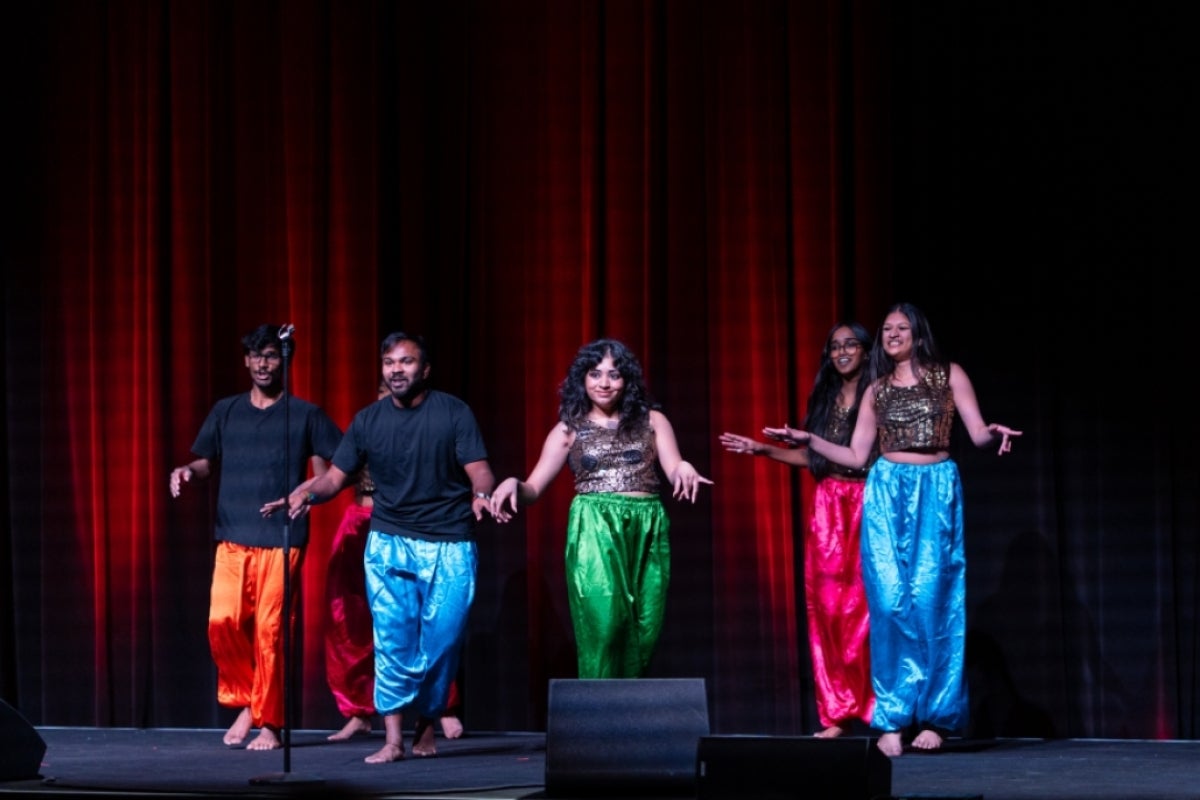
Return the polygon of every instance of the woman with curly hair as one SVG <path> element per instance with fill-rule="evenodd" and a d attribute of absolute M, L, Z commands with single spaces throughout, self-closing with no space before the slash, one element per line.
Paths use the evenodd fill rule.
<path fill-rule="evenodd" d="M 559 419 L 546 438 L 538 461 L 524 482 L 509 476 L 491 494 L 492 515 L 499 522 L 509 521 L 521 505 L 535 502 L 567 463 L 574 474 L 576 493 L 568 514 L 565 560 L 568 599 L 576 641 L 579 678 L 637 678 L 646 671 L 662 628 L 670 571 L 669 521 L 659 495 L 659 466 L 671 485 L 673 497 L 694 503 L 700 483 L 712 484 L 682 458 L 672 426 L 650 397 L 639 361 L 623 343 L 612 339 L 599 339 L 581 347 L 559 388 Z"/>
<path fill-rule="evenodd" d="M 761 455 L 795 467 L 807 467 L 816 482 L 803 540 L 804 572 L 809 645 L 815 688 L 817 713 L 823 729 L 815 734 L 819 738 L 834 738 L 848 733 L 856 722 L 869 726 L 875 701 L 871 686 L 868 609 L 863 585 L 860 546 L 863 493 L 867 469 L 846 467 L 832 462 L 813 450 L 762 442 L 741 434 L 725 433 L 718 438 L 728 452 Z M 859 405 L 870 379 L 864 376 L 871 351 L 871 334 L 858 322 L 838 322 L 828 332 L 802 427 L 838 444 L 848 444 L 857 420 Z"/>

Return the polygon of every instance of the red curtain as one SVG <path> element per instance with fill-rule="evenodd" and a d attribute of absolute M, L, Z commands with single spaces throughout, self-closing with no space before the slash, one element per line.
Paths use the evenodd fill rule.
<path fill-rule="evenodd" d="M 425 334 L 432 342 L 435 384 L 466 399 L 478 414 L 497 476 L 527 473 L 556 417 L 557 387 L 578 345 L 602 335 L 623 339 L 641 356 L 650 386 L 677 430 L 684 456 L 715 482 L 694 506 L 670 501 L 674 574 L 666 629 L 651 675 L 706 677 L 714 730 L 795 734 L 815 729 L 797 542 L 811 485 L 807 473 L 722 453 L 716 436 L 801 420 L 826 330 L 845 317 L 873 327 L 893 294 L 895 13 L 887 4 L 833 0 L 522 0 L 426 3 L 65 0 L 16 15 L 29 61 L 19 77 L 29 196 L 5 307 L 9 334 L 8 425 L 9 514 L 13 574 L 3 687 L 41 725 L 221 725 L 205 635 L 212 542 L 212 490 L 169 498 L 166 482 L 215 399 L 247 389 L 238 338 L 260 322 L 296 325 L 291 391 L 321 404 L 342 427 L 375 396 L 380 338 L 393 329 Z M 562 574 L 562 532 L 572 486 L 567 475 L 509 526 L 480 525 L 480 590 L 467 645 L 463 687 L 470 726 L 496 730 L 543 726 L 547 679 L 574 675 L 574 656 Z M 321 650 L 325 558 L 345 497 L 316 510 L 303 573 L 297 725 L 334 727 Z"/>
<path fill-rule="evenodd" d="M 436 379 L 476 407 L 502 475 L 527 471 L 555 417 L 557 386 L 577 346 L 601 335 L 622 338 L 641 355 L 651 385 L 678 430 L 685 455 L 717 482 L 694 509 L 675 507 L 677 632 L 666 635 L 664 664 L 712 673 L 720 716 L 735 719 L 770 695 L 768 729 L 795 729 L 803 714 L 794 541 L 799 478 L 786 470 L 716 457 L 715 434 L 798 418 L 824 330 L 846 309 L 854 265 L 841 215 L 853 183 L 845 151 L 873 146 L 840 127 L 839 106 L 857 101 L 842 68 L 855 20 L 824 3 L 608 3 L 402 4 L 64 3 L 48 22 L 56 57 L 47 60 L 49 201 L 45 216 L 45 344 L 87 343 L 81 379 L 69 393 L 51 391 L 60 378 L 47 370 L 41 451 L 71 505 L 55 511 L 54 535 L 69 537 L 72 606 L 89 609 L 85 637 L 65 636 L 50 603 L 44 632 L 79 663 L 93 664 L 95 709 L 69 712 L 47 698 L 47 719 L 130 725 L 177 718 L 166 641 L 201 661 L 211 497 L 204 491 L 170 502 L 164 488 L 169 467 L 186 459 L 191 438 L 215 398 L 245 389 L 237 339 L 259 321 L 296 324 L 291 391 L 321 403 L 341 425 L 374 396 L 377 342 L 390 328 L 423 331 L 434 341 Z M 529 641 L 497 644 L 503 657 L 527 662 L 531 720 L 539 719 L 545 680 L 573 672 L 561 571 L 561 530 L 571 492 L 566 476 L 518 524 L 483 536 L 508 555 L 487 558 L 494 582 L 521 575 Z M 303 571 L 302 708 L 322 708 L 323 560 L 342 502 L 318 511 Z M 686 610 L 691 592 L 712 595 L 699 615 Z M 712 658 L 668 655 L 702 645 Z"/>

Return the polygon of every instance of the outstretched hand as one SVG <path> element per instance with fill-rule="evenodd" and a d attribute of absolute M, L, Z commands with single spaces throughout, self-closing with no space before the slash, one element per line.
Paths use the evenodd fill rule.
<path fill-rule="evenodd" d="M 290 494 L 282 501 L 287 505 L 289 518 L 293 519 L 297 519 L 309 513 L 311 506 L 311 497 L 309 492 L 297 489 Z"/>
<path fill-rule="evenodd" d="M 778 428 L 772 427 L 764 427 L 762 430 L 763 435 L 769 438 L 777 440 L 792 446 L 807 445 L 811 439 L 811 434 L 799 429 L 795 429 L 786 425 Z"/>
<path fill-rule="evenodd" d="M 475 496 L 472 500 L 471 504 L 472 512 L 476 521 L 481 521 L 485 512 L 494 519 L 496 514 L 492 511 L 490 498 L 486 498 Z"/>
<path fill-rule="evenodd" d="M 758 455 L 764 451 L 764 444 L 745 436 L 726 432 L 719 435 L 719 442 L 728 452 L 744 454 Z"/>
<path fill-rule="evenodd" d="M 1001 438 L 1001 443 L 998 450 L 998 455 L 1002 455 L 1011 451 L 1012 443 L 1010 438 L 1022 436 L 1022 432 L 997 423 L 988 424 L 988 429 L 994 434 L 1000 434 Z"/>
<path fill-rule="evenodd" d="M 518 510 L 519 481 L 514 477 L 505 478 L 493 491 L 489 504 L 489 511 L 496 522 L 502 523 L 510 521 Z"/>
<path fill-rule="evenodd" d="M 190 481 L 193 476 L 193 469 L 189 466 L 182 466 L 171 471 L 169 482 L 169 490 L 172 497 L 179 497 L 182 489 L 182 484 Z"/>
<path fill-rule="evenodd" d="M 287 498 L 280 498 L 264 504 L 260 509 L 261 515 L 265 518 L 269 517 L 275 512 L 287 506 Z"/>
<path fill-rule="evenodd" d="M 689 462 L 681 461 L 672 477 L 673 490 L 672 495 L 675 499 L 687 499 L 694 504 L 700 484 L 712 485 L 713 481 L 700 475 Z"/>

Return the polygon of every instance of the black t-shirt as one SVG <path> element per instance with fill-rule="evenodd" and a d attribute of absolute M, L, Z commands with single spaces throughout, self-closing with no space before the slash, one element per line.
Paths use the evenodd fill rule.
<path fill-rule="evenodd" d="M 432 389 L 416 408 L 398 408 L 388 396 L 357 412 L 333 457 L 333 464 L 350 475 L 366 465 L 376 486 L 371 525 L 373 530 L 436 541 L 460 541 L 472 538 L 475 520 L 471 507 L 472 485 L 462 465 L 487 459 L 482 435 L 470 407 L 459 398 Z"/>
<path fill-rule="evenodd" d="M 282 547 L 285 523 L 288 528 L 288 546 L 304 546 L 308 539 L 308 517 L 290 520 L 281 512 L 264 519 L 259 510 L 264 503 L 286 496 L 296 485 L 307 478 L 310 457 L 316 455 L 330 461 L 341 437 L 340 430 L 318 405 L 288 395 L 263 410 L 250 403 L 249 392 L 218 400 L 205 420 L 192 447 L 193 454 L 219 464 L 215 540 L 259 547 Z M 285 424 L 289 432 L 285 442 Z"/>

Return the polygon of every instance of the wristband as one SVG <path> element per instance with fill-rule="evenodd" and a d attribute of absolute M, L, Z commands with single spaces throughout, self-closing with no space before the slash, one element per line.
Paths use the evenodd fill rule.
<path fill-rule="evenodd" d="M 487 493 L 481 492 L 475 492 L 474 497 L 479 499 L 488 500 L 490 501 L 491 495 Z"/>

